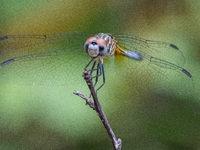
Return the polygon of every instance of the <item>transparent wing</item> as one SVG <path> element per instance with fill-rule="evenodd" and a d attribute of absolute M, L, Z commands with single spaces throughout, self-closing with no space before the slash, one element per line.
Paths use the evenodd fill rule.
<path fill-rule="evenodd" d="M 46 35 L 22 35 L 6 36 L 0 37 L 0 80 L 6 82 L 18 84 L 28 84 L 51 85 L 62 85 L 78 83 L 84 80 L 80 77 L 86 64 L 92 59 L 84 52 L 83 47 L 84 43 L 92 34 L 84 32 L 64 32 L 62 33 L 58 33 Z M 121 47 L 125 49 L 139 53 L 143 58 L 141 61 L 126 57 L 122 55 L 117 55 L 114 57 L 106 58 L 104 59 L 106 76 L 114 75 L 113 68 L 119 78 L 119 79 L 124 81 L 127 85 L 144 91 L 165 92 L 167 91 L 173 94 L 180 93 L 185 93 L 191 91 L 193 88 L 193 80 L 191 74 L 186 70 L 181 67 L 185 64 L 185 60 L 180 50 L 175 45 L 162 42 L 158 42 L 146 40 L 137 37 L 124 35 L 115 35 L 116 39 Z"/>
<path fill-rule="evenodd" d="M 84 53 L 83 45 L 87 38 L 91 36 L 91 34 L 83 32 L 65 32 L 63 33 L 58 33 L 46 35 L 20 35 L 8 36 L 0 37 L 0 64 L 1 62 L 0 71 L 0 81 L 7 82 L 17 84 L 57 85 L 73 84 L 83 79 L 81 77 L 85 66 L 91 59 L 85 51 Z"/>
<path fill-rule="evenodd" d="M 129 50 L 136 52 L 142 55 L 143 57 L 144 58 L 149 59 L 149 57 L 160 58 L 158 59 L 164 60 L 173 64 L 183 67 L 185 63 L 185 59 L 184 56 L 177 46 L 176 46 L 173 44 L 163 42 L 159 41 L 155 41 L 147 40 L 134 36 L 129 35 L 125 35 L 121 34 L 122 35 L 114 35 L 119 43 L 119 44 L 123 44 L 122 46 Z"/>
<path fill-rule="evenodd" d="M 117 74 L 128 86 L 137 88 L 138 90 L 147 91 L 151 91 L 160 93 L 167 92 L 173 94 L 184 94 L 190 92 L 194 87 L 192 75 L 186 70 L 182 67 L 185 63 L 184 57 L 180 50 L 175 45 L 167 43 L 147 40 L 133 36 L 125 35 L 115 35 L 116 39 L 121 47 L 124 49 L 136 52 L 142 56 L 143 60 L 135 60 L 131 58 L 125 57 L 121 55 L 115 55 L 115 69 Z"/>

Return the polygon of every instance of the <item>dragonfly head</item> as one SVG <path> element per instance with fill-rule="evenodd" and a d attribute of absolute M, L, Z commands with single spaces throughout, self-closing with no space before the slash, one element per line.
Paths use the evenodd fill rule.
<path fill-rule="evenodd" d="M 84 45 L 84 48 L 86 52 L 91 56 L 89 57 L 95 58 L 99 56 L 105 56 L 107 53 L 107 43 L 104 39 L 95 37 L 91 37 L 87 39 Z"/>

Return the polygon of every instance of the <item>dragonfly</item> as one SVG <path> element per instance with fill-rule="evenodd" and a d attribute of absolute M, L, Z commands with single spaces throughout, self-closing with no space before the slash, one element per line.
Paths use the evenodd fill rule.
<path fill-rule="evenodd" d="M 107 75 L 113 82 L 122 81 L 122 83 L 132 88 L 135 88 L 140 91 L 154 92 L 158 93 L 183 94 L 191 92 L 193 90 L 194 86 L 193 78 L 190 72 L 183 68 L 185 61 L 184 55 L 178 47 L 173 44 L 157 41 L 148 40 L 131 35 L 125 34 L 115 34 L 103 33 L 95 34 L 79 31 L 72 31 L 42 35 L 10 35 L 0 37 L 0 81 L 13 84 L 32 85 L 62 86 L 81 83 L 82 79 L 80 76 L 84 69 L 89 68 L 96 85 L 100 77 L 102 77 L 102 82 L 97 90 L 103 86 Z"/>

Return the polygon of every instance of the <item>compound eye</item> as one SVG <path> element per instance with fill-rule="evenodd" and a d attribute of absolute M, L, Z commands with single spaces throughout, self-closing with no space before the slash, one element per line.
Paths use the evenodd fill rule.
<path fill-rule="evenodd" d="M 105 56 L 107 52 L 107 46 L 105 45 L 99 45 L 99 55 L 101 56 Z"/>
<path fill-rule="evenodd" d="M 88 53 L 88 51 L 89 43 L 85 42 L 84 46 L 84 50 Z"/>
<path fill-rule="evenodd" d="M 92 42 L 97 40 L 97 38 L 95 37 L 91 37 L 87 39 L 86 42 L 88 43 L 92 43 Z"/>

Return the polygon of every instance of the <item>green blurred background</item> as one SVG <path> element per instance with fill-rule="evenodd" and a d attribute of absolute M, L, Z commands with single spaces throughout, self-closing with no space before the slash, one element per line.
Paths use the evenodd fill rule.
<path fill-rule="evenodd" d="M 195 82 L 195 89 L 189 95 L 178 95 L 174 96 L 165 94 L 143 93 L 127 87 L 118 80 L 108 80 L 104 88 L 99 91 L 100 99 L 102 106 L 113 129 L 117 137 L 122 139 L 122 149 L 127 150 L 132 149 L 137 150 L 196 150 L 200 149 L 200 119 L 199 86 L 200 78 L 199 74 L 200 38 L 200 0 L 142 0 L 138 1 L 134 0 L 112 0 L 108 1 L 104 0 L 53 0 L 4 0 L 0 2 L 0 36 L 9 35 L 47 34 L 56 32 L 77 31 L 88 31 L 94 33 L 104 32 L 113 33 L 131 33 L 146 39 L 157 40 L 173 43 L 181 49 L 186 59 L 186 63 L 184 67 L 192 74 Z M 100 120 L 94 111 L 87 106 L 83 100 L 73 94 L 74 89 L 83 92 L 89 92 L 84 82 L 79 85 L 65 86 L 58 87 L 50 86 L 34 86 L 16 85 L 0 82 L 0 149 L 5 150 L 62 150 L 66 149 L 75 150 L 108 150 L 113 149 L 111 142 Z"/>

